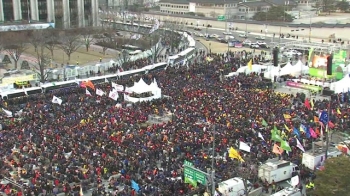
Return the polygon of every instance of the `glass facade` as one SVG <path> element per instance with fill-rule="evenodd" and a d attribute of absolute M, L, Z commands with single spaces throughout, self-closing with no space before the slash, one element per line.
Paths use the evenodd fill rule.
<path fill-rule="evenodd" d="M 54 4 L 55 18 L 55 27 L 58 28 L 62 28 L 63 26 L 63 4 L 62 0 L 54 0 Z"/>
<path fill-rule="evenodd" d="M 45 0 L 38 0 L 38 7 L 39 17 L 39 21 L 46 22 L 47 22 L 48 17 L 47 8 L 47 1 Z"/>
<path fill-rule="evenodd" d="M 91 0 L 84 0 L 84 19 L 86 22 L 85 24 L 88 26 L 92 26 L 92 13 Z"/>
<path fill-rule="evenodd" d="M 29 21 L 30 17 L 30 0 L 21 0 L 20 3 L 21 3 L 22 19 L 28 21 Z"/>
<path fill-rule="evenodd" d="M 79 23 L 78 24 L 79 20 L 78 15 L 78 10 L 77 8 L 78 4 L 77 0 L 69 0 L 70 16 L 70 23 L 71 27 L 77 27 Z"/>
<path fill-rule="evenodd" d="M 13 21 L 14 19 L 13 3 L 12 0 L 3 0 L 3 9 L 4 17 L 4 21 Z"/>

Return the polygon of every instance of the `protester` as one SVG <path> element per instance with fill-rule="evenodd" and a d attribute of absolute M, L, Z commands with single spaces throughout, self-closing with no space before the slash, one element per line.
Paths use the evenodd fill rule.
<path fill-rule="evenodd" d="M 210 54 L 211 60 L 203 53 L 195 62 L 186 67 L 174 67 L 140 76 L 123 77 L 116 81 L 94 85 L 108 94 L 112 89 L 111 82 L 129 86 L 142 77 L 146 83 L 151 83 L 155 78 L 164 95 L 171 97 L 131 105 L 123 100 L 123 92 L 119 93 L 119 100 L 115 101 L 105 96 L 97 96 L 92 89 L 88 88 L 92 95 L 87 97 L 85 88 L 77 87 L 55 90 L 49 93 L 32 95 L 1 101 L 1 106 L 8 111 L 23 111 L 18 118 L 10 118 L 2 116 L 2 130 L 0 135 L 1 175 L 25 186 L 23 195 L 63 192 L 74 195 L 94 187 L 93 195 L 103 195 L 109 192 L 120 195 L 184 195 L 192 193 L 204 192 L 205 186 L 194 187 L 184 182 L 183 165 L 185 160 L 192 162 L 196 168 L 206 172 L 210 171 L 213 141 L 215 137 L 215 174 L 218 182 L 246 173 L 253 183 L 257 182 L 257 166 L 268 159 L 278 157 L 300 164 L 301 150 L 297 147 L 296 138 L 303 142 L 305 150 L 310 149 L 312 141 L 316 139 L 305 132 L 288 131 L 304 125 L 315 130 L 320 129 L 320 124 L 313 120 L 319 116 L 319 111 L 327 109 L 330 103 L 332 110 L 339 110 L 340 113 L 333 113 L 330 118 L 334 125 L 334 129 L 349 128 L 348 109 L 340 104 L 346 100 L 309 100 L 312 104 L 312 108 L 305 103 L 305 95 L 299 94 L 295 96 L 275 92 L 268 83 L 264 82 L 259 74 L 239 75 L 232 78 L 222 78 L 226 74 L 237 69 L 250 59 L 235 58 L 235 52 L 227 55 Z M 282 138 L 291 146 L 291 152 L 278 154 L 272 152 L 275 141 L 271 140 L 271 129 L 278 129 Z M 229 158 L 228 147 L 238 148 L 239 141 L 249 144 L 251 148 L 251 153 L 239 151 L 245 162 L 241 163 L 236 159 Z M 155 114 L 160 115 L 172 112 L 172 119 L 169 123 L 155 124 L 147 124 L 148 115 Z M 136 68 L 150 62 L 141 60 L 136 63 L 129 64 L 129 68 Z M 8 193 L 16 186 L 4 184 L 1 190 Z M 52 103 L 53 95 L 63 100 L 62 105 Z M 262 182 L 260 186 L 271 186 Z M 291 117 L 286 118 L 285 113 Z"/>

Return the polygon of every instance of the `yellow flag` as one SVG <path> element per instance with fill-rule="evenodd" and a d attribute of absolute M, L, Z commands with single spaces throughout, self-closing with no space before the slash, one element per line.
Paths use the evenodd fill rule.
<path fill-rule="evenodd" d="M 291 119 L 291 115 L 287 114 L 283 114 L 284 118 L 287 119 Z"/>
<path fill-rule="evenodd" d="M 291 131 L 285 123 L 284 125 L 285 129 L 289 132 Z"/>
<path fill-rule="evenodd" d="M 252 70 L 252 58 L 247 64 L 248 67 L 251 72 Z"/>
<path fill-rule="evenodd" d="M 338 107 L 337 110 L 337 114 L 339 114 L 340 116 L 341 112 L 339 108 Z"/>
<path fill-rule="evenodd" d="M 314 107 L 314 103 L 312 98 L 310 101 L 311 108 L 313 109 Z"/>
<path fill-rule="evenodd" d="M 231 147 L 229 150 L 229 157 L 234 159 L 238 159 L 239 161 L 244 162 L 244 161 L 237 151 L 233 148 Z"/>

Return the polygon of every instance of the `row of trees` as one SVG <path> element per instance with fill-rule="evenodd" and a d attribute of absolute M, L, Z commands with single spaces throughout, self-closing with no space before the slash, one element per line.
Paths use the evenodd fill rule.
<path fill-rule="evenodd" d="M 60 49 L 68 56 L 68 62 L 70 59 L 72 54 L 77 51 L 80 47 L 85 46 L 87 51 L 88 51 L 92 42 L 95 31 L 92 29 L 87 28 L 85 29 L 59 30 L 51 29 L 28 31 L 4 32 L 0 33 L 0 51 L 2 50 L 6 51 L 14 63 L 14 68 L 17 69 L 18 67 L 18 63 L 21 57 L 30 47 L 34 47 L 35 52 L 35 56 L 36 62 L 31 68 L 35 71 L 37 71 L 41 78 L 41 81 L 45 81 L 47 74 L 44 69 L 51 63 L 53 58 L 54 58 L 55 50 Z"/>
<path fill-rule="evenodd" d="M 293 21 L 293 17 L 289 14 L 284 11 L 286 11 L 284 7 L 282 6 L 273 6 L 275 7 L 271 7 L 267 12 L 258 12 L 253 16 L 253 20 L 262 21 L 278 21 L 291 22 Z"/>

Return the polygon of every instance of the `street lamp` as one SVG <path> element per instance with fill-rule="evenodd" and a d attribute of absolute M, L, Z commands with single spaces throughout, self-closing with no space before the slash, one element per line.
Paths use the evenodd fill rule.
<path fill-rule="evenodd" d="M 211 55 L 211 42 L 209 42 L 209 52 Z"/>

